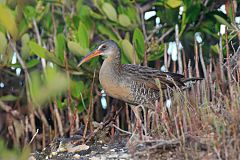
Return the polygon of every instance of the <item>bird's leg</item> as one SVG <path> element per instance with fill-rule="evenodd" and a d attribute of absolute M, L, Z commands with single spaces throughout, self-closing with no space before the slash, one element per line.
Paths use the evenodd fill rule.
<path fill-rule="evenodd" d="M 116 114 L 116 109 L 115 105 L 112 105 L 112 107 L 111 111 L 112 115 L 114 115 L 112 118 L 112 123 L 115 124 L 116 123 L 116 119 L 114 118 Z M 111 139 L 113 140 L 115 135 L 114 132 L 115 134 L 115 129 L 112 125 L 111 130 Z M 117 117 L 117 116 L 116 115 L 116 117 Z"/>
<path fill-rule="evenodd" d="M 149 108 L 143 108 L 145 109 L 144 113 L 144 117 L 145 131 L 145 135 L 148 135 L 148 131 L 150 130 L 150 126 L 149 113 Z"/>
<path fill-rule="evenodd" d="M 142 122 L 140 116 L 141 111 L 140 110 L 140 106 L 135 106 L 131 105 L 131 108 L 136 118 L 136 129 L 135 130 L 139 132 L 140 141 L 141 140 L 143 139 L 142 128 Z"/>

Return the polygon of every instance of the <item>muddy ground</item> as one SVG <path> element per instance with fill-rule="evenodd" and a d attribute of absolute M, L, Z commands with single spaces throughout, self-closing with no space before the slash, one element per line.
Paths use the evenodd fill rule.
<path fill-rule="evenodd" d="M 207 144 L 208 140 L 206 138 L 192 137 L 191 136 L 185 137 L 185 141 L 184 146 L 181 140 L 175 139 L 153 139 L 144 137 L 144 140 L 140 140 L 140 139 L 138 134 L 132 135 L 120 132 L 121 131 L 115 131 L 114 137 L 109 134 L 111 129 L 108 127 L 97 130 L 91 137 L 88 142 L 83 143 L 81 140 L 83 139 L 82 135 L 76 134 L 70 137 L 57 138 L 42 151 L 36 152 L 31 155 L 28 159 L 35 160 L 41 160 L 45 159 L 54 160 L 82 160 L 119 159 L 123 160 L 128 159 L 151 159 L 172 160 L 195 159 L 217 159 L 216 155 L 212 152 L 209 152 L 211 147 Z"/>

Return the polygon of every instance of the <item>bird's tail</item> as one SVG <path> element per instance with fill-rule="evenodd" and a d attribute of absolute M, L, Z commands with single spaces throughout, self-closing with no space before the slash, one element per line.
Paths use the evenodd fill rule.
<path fill-rule="evenodd" d="M 194 77 L 192 78 L 185 78 L 181 81 L 185 84 L 184 85 L 182 89 L 187 89 L 192 87 L 197 81 L 202 80 L 204 79 L 202 78 L 198 78 Z"/>

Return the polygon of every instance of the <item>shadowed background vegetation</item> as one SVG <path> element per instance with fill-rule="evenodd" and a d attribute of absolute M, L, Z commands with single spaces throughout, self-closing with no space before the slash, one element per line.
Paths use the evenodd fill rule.
<path fill-rule="evenodd" d="M 190 92 L 176 94 L 171 102 L 170 113 L 165 109 L 165 102 L 160 102 L 156 110 L 150 116 L 148 122 L 144 122 L 145 129 L 136 131 L 155 138 L 176 138 L 183 139 L 184 135 L 199 136 L 208 136 L 211 150 L 219 158 L 239 158 L 240 149 L 239 140 L 240 136 L 239 119 L 240 106 L 239 69 L 239 41 L 240 37 L 239 26 L 239 5 L 237 0 L 224 0 L 220 1 L 206 0 L 160 0 L 156 1 L 136 0 L 93 0 L 89 1 L 79 0 L 66 1 L 44 0 L 35 1 L 21 0 L 0 0 L 0 133 L 1 137 L 0 144 L 0 153 L 9 148 L 26 148 L 30 147 L 32 152 L 36 150 L 41 150 L 56 137 L 70 135 L 79 130 L 84 130 L 84 137 L 88 134 L 87 130 L 93 131 L 92 121 L 101 122 L 106 115 L 111 111 L 112 106 L 118 107 L 126 105 L 122 102 L 107 97 L 103 97 L 101 93 L 102 88 L 98 81 L 98 74 L 103 58 L 95 58 L 78 68 L 76 67 L 79 61 L 100 42 L 107 39 L 117 42 L 122 52 L 122 63 L 128 63 L 146 65 L 164 71 L 169 71 L 182 74 L 186 77 L 204 77 L 203 81 L 198 83 Z M 127 108 L 119 115 L 117 126 L 132 132 L 136 132 L 134 122 L 130 122 Z M 29 149 L 22 153 L 15 149 L 14 154 L 0 155 L 0 157 L 20 155 L 24 158 Z M 101 102 L 106 98 L 107 103 L 107 109 L 103 110 Z M 218 9 L 225 5 L 225 12 Z M 154 119 L 154 123 L 150 124 L 150 119 Z M 146 127 L 151 129 L 146 131 Z M 226 143 L 231 139 L 231 143 Z M 221 27 L 224 31 L 220 31 Z"/>

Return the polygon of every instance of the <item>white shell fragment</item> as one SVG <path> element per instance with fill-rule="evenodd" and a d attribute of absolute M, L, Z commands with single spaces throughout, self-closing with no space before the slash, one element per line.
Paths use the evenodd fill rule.
<path fill-rule="evenodd" d="M 107 109 L 107 103 L 106 98 L 106 94 L 104 90 L 102 90 L 101 93 L 102 95 L 101 100 L 101 104 L 103 109 Z"/>
<path fill-rule="evenodd" d="M 160 18 L 158 16 L 155 20 L 156 24 L 156 26 L 159 26 L 160 24 Z"/>
<path fill-rule="evenodd" d="M 171 99 L 167 99 L 166 102 L 166 107 L 169 108 L 170 108 L 172 103 Z"/>
<path fill-rule="evenodd" d="M 201 44 L 202 43 L 202 39 L 201 34 L 200 32 L 196 32 L 195 34 L 195 38 L 197 42 L 197 43 Z"/>
<path fill-rule="evenodd" d="M 226 9 L 225 5 L 221 5 L 219 9 L 217 10 L 223 12 L 225 15 L 226 13 Z"/>
<path fill-rule="evenodd" d="M 173 61 L 177 61 L 178 56 L 177 53 L 177 47 L 176 42 L 169 42 L 168 50 L 167 51 L 168 55 L 171 55 L 171 57 Z M 180 42 L 178 48 L 181 50 L 183 47 L 181 43 Z"/>
<path fill-rule="evenodd" d="M 177 55 L 177 50 L 175 49 L 171 56 L 172 60 L 173 61 L 177 61 L 178 56 Z"/>
<path fill-rule="evenodd" d="M 172 47 L 173 43 L 172 45 L 173 42 L 169 42 L 168 50 L 167 51 L 168 55 L 171 55 L 172 53 Z"/>
<path fill-rule="evenodd" d="M 5 86 L 3 82 L 0 82 L 0 88 L 4 88 L 4 86 Z"/>
<path fill-rule="evenodd" d="M 166 68 L 164 64 L 160 69 L 162 72 L 166 72 Z"/>
<path fill-rule="evenodd" d="M 179 15 L 183 15 L 182 14 L 184 10 L 184 7 L 182 6 L 180 6 L 179 9 Z"/>
<path fill-rule="evenodd" d="M 172 55 L 171 53 L 172 57 L 171 57 L 173 61 L 176 61 L 177 59 L 177 49 L 176 42 L 173 42 L 172 45 Z"/>
<path fill-rule="evenodd" d="M 16 64 L 17 60 L 17 57 L 15 51 L 13 54 L 11 63 L 14 64 Z M 15 67 L 11 67 L 11 69 L 15 69 Z"/>
<path fill-rule="evenodd" d="M 21 68 L 17 68 L 16 71 L 16 75 L 19 76 L 20 76 L 21 72 Z"/>
<path fill-rule="evenodd" d="M 145 12 L 144 17 L 145 20 L 147 20 L 156 15 L 156 11 L 147 11 L 149 12 Z"/>
<path fill-rule="evenodd" d="M 235 22 L 238 24 L 240 24 L 240 17 L 235 17 Z"/>
<path fill-rule="evenodd" d="M 223 35 L 226 33 L 226 25 L 221 24 L 220 27 L 220 34 Z"/>

